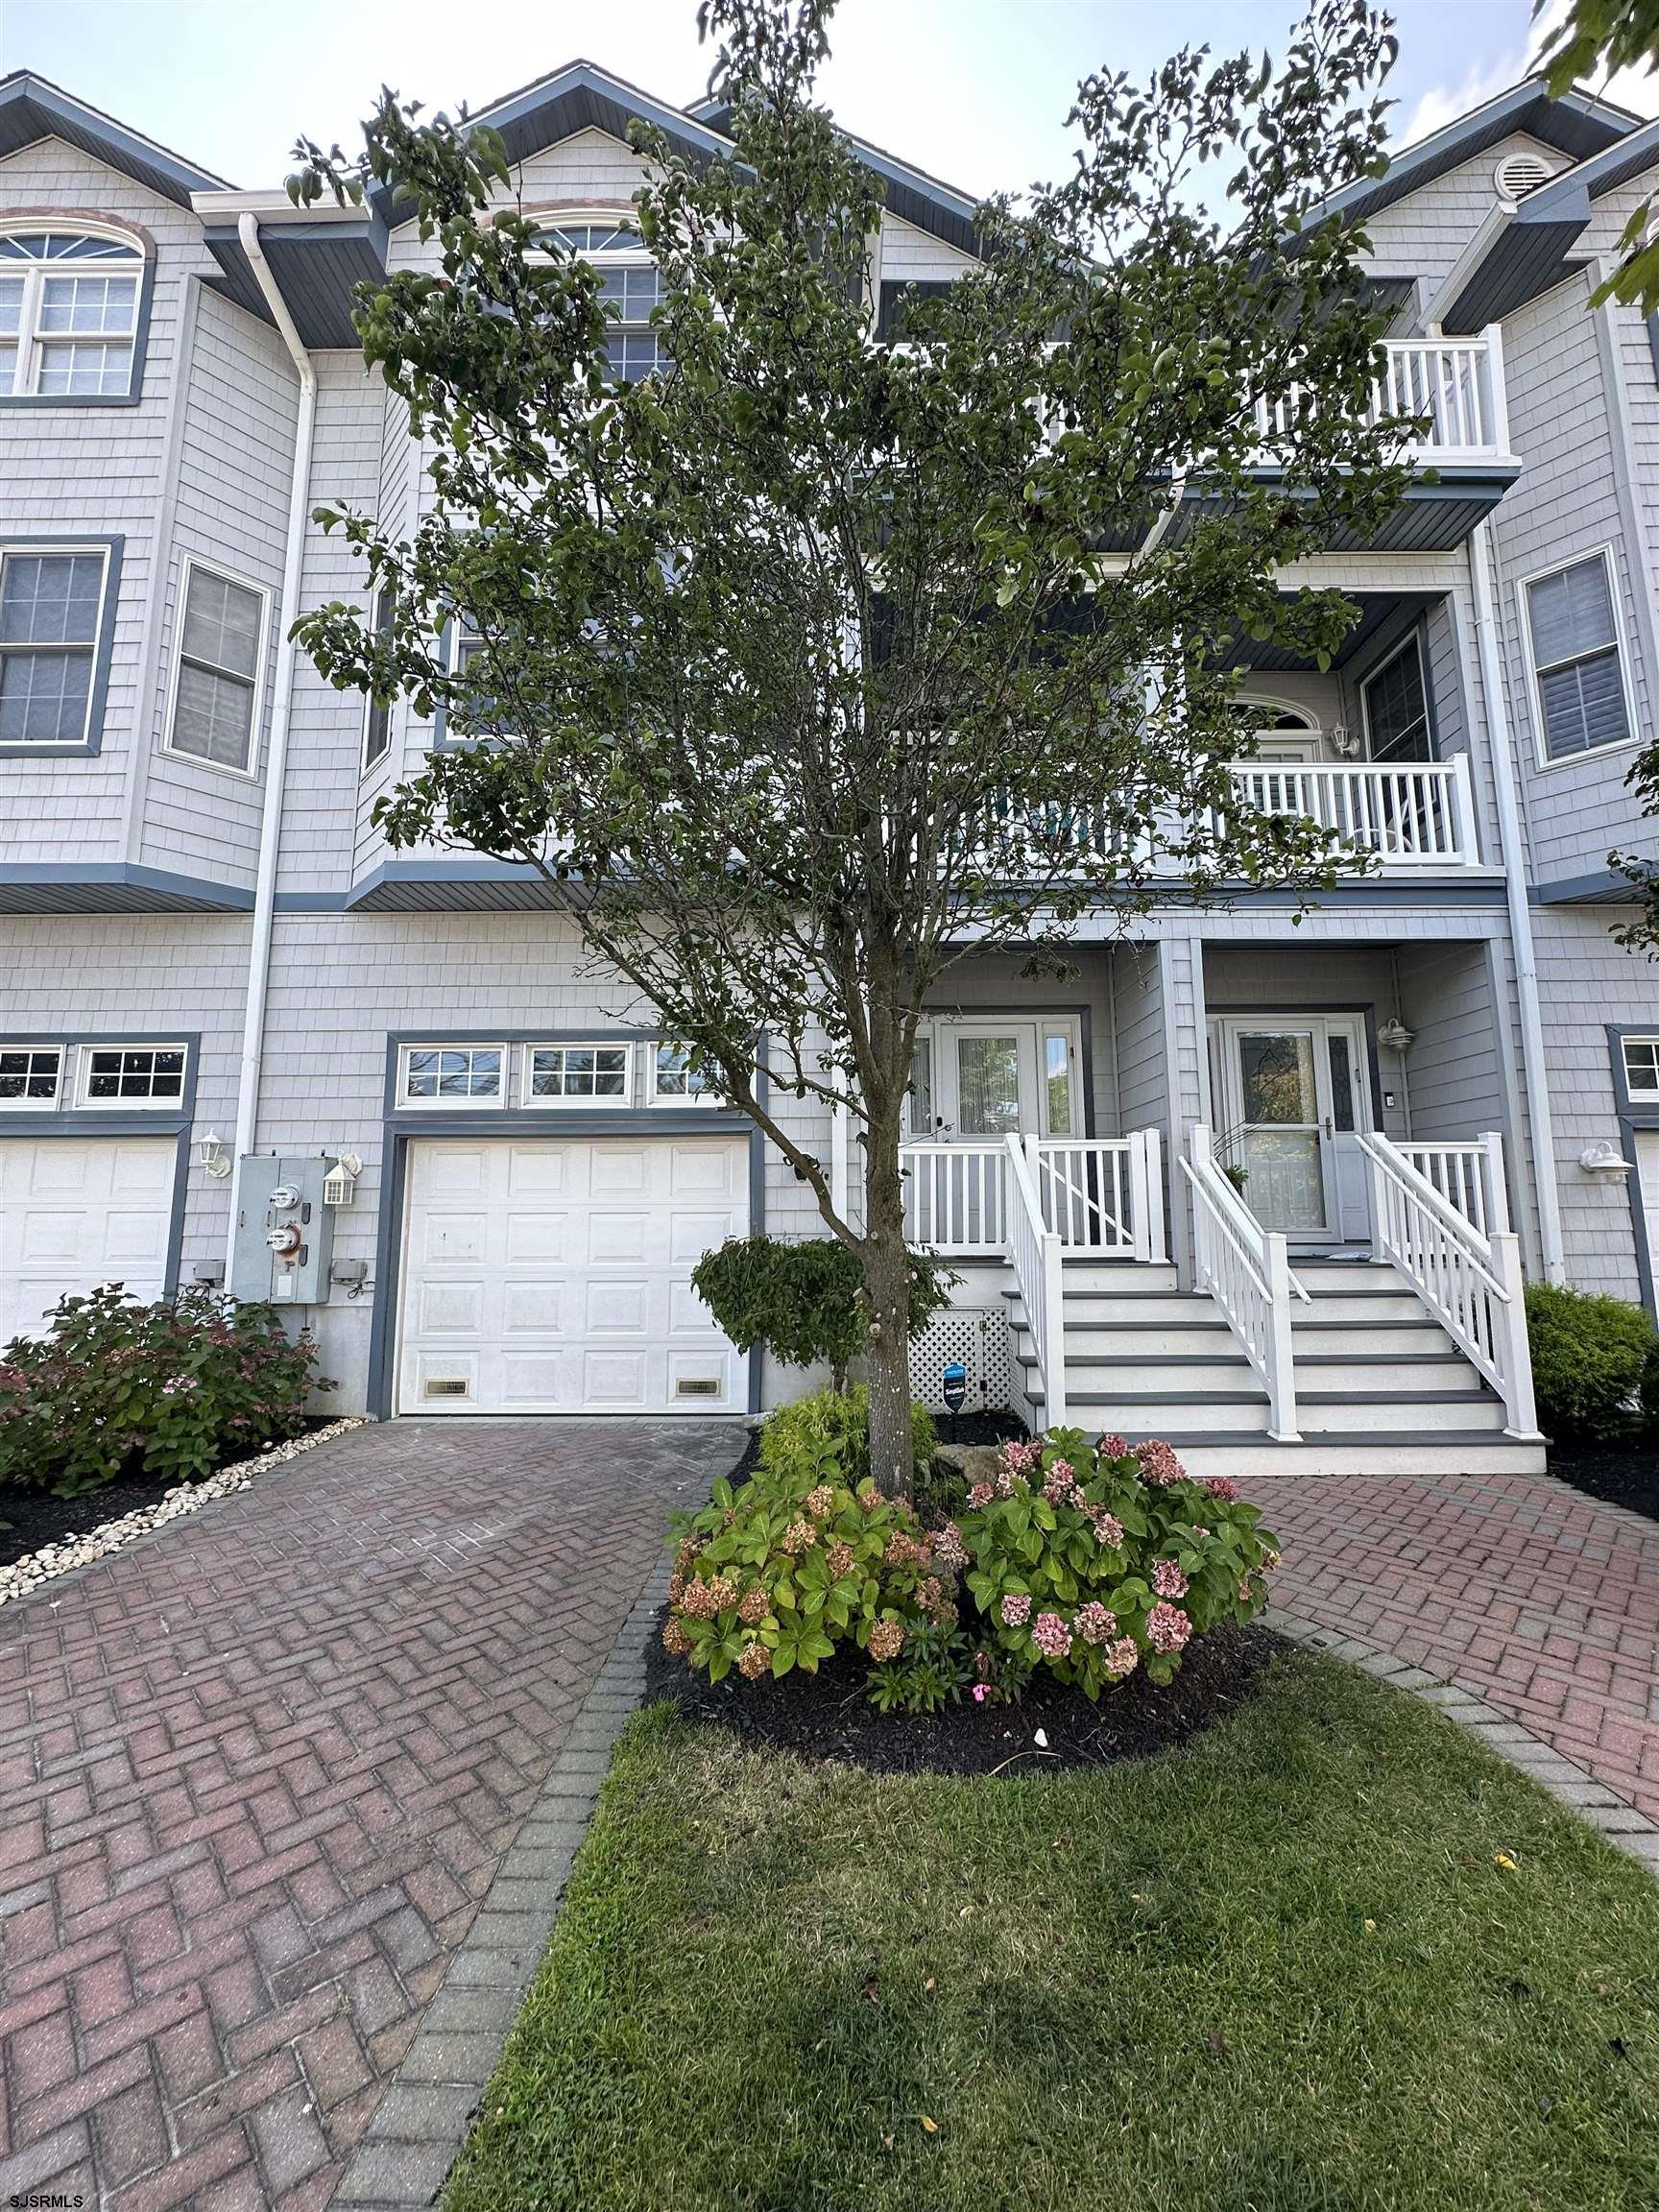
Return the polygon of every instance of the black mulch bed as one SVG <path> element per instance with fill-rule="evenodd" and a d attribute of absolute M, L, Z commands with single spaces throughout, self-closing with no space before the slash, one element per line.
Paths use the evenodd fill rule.
<path fill-rule="evenodd" d="M 180 1486 L 176 1479 L 156 1479 L 139 1476 L 67 1499 L 53 1496 L 50 1491 L 0 1485 L 0 1566 L 8 1565 L 44 1547 L 82 1535 L 130 1513 L 157 1504 L 170 1489 Z M 223 1465 L 261 1455 L 264 1444 L 238 1447 Z M 336 1415 L 308 1417 L 301 1433 L 328 1424 Z"/>
<path fill-rule="evenodd" d="M 1550 1447 L 1546 1461 L 1549 1474 L 1596 1499 L 1622 1506 L 1659 1521 L 1659 1437 L 1644 1432 L 1628 1438 L 1593 1442 L 1567 1442 Z"/>
<path fill-rule="evenodd" d="M 838 1760 L 875 1772 L 1020 1775 L 1147 1757 L 1182 1744 L 1253 1695 L 1261 1670 L 1287 1646 L 1283 1638 L 1259 1627 L 1221 1626 L 1194 1644 L 1172 1683 L 1161 1688 L 1138 1673 L 1096 1705 L 1058 1683 L 1033 1684 L 1018 1706 L 976 1704 L 970 1695 L 936 1717 L 880 1716 L 864 1695 L 865 1659 L 839 1655 L 817 1671 L 750 1684 L 734 1673 L 715 1687 L 662 1648 L 660 1639 L 665 1606 L 657 1623 L 647 1665 L 647 1696 L 672 1700 L 687 1713 L 730 1728 L 749 1744 L 776 1746 L 813 1760 Z"/>
<path fill-rule="evenodd" d="M 994 1446 L 1011 1439 L 1024 1439 L 1028 1434 L 1026 1425 L 1009 1409 L 963 1410 L 960 1414 L 935 1413 L 933 1417 L 940 1443 L 946 1446 Z"/>

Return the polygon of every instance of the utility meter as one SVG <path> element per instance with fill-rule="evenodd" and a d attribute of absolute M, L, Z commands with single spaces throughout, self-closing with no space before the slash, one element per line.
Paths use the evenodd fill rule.
<path fill-rule="evenodd" d="M 319 1305 L 327 1301 L 332 1246 L 332 1211 L 323 1200 L 328 1164 L 325 1159 L 249 1155 L 241 1162 L 234 1262 L 229 1287 L 238 1298 L 288 1305 Z"/>

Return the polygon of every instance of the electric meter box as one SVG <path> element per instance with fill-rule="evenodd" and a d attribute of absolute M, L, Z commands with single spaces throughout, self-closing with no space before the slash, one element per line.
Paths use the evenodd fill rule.
<path fill-rule="evenodd" d="M 328 1300 L 334 1214 L 322 1195 L 330 1162 L 322 1157 L 248 1155 L 240 1163 L 236 1236 L 229 1289 L 238 1299 L 294 1306 L 322 1305 Z"/>

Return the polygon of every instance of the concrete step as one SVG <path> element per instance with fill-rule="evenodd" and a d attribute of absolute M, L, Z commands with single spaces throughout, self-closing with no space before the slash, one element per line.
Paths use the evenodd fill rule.
<path fill-rule="evenodd" d="M 1298 1444 L 1284 1443 L 1251 1431 L 1221 1433 L 1172 1432 L 1166 1436 L 1190 1474 L 1200 1479 L 1224 1476 L 1238 1481 L 1247 1498 L 1251 1481 L 1262 1476 L 1372 1479 L 1400 1476 L 1476 1481 L 1494 1476 L 1543 1474 L 1546 1449 L 1542 1443 L 1525 1443 L 1500 1435 L 1452 1434 L 1437 1431 L 1397 1431 L 1382 1437 L 1372 1428 L 1355 1428 L 1306 1433 Z M 1076 1425 L 1088 1428 L 1089 1422 L 1079 1417 Z M 1139 1441 L 1139 1431 L 1124 1431 Z"/>
<path fill-rule="evenodd" d="M 1448 1434 L 1466 1431 L 1502 1432 L 1504 1421 L 1503 1403 L 1483 1387 L 1477 1390 L 1438 1389 L 1384 1394 L 1379 1391 L 1326 1389 L 1307 1386 L 1299 1373 L 1296 1391 L 1298 1426 L 1305 1433 L 1366 1431 L 1376 1434 L 1396 1431 Z"/>

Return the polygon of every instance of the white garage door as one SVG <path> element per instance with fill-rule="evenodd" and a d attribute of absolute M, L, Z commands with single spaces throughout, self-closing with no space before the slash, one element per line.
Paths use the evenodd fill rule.
<path fill-rule="evenodd" d="M 178 1149 L 172 1138 L 24 1139 L 0 1135 L 0 1345 L 37 1329 L 60 1296 L 117 1281 L 141 1299 L 160 1296 L 164 1286 Z"/>
<path fill-rule="evenodd" d="M 747 1140 L 653 1137 L 640 1140 L 422 1141 L 410 1144 L 398 1399 L 402 1412 L 547 1412 L 734 1411 L 746 1407 L 746 1362 L 715 1327 L 688 1278 L 702 1253 L 748 1228 Z"/>
<path fill-rule="evenodd" d="M 1635 1134 L 1636 1160 L 1654 1282 L 1659 1285 L 1659 1132 L 1643 1131 Z"/>

